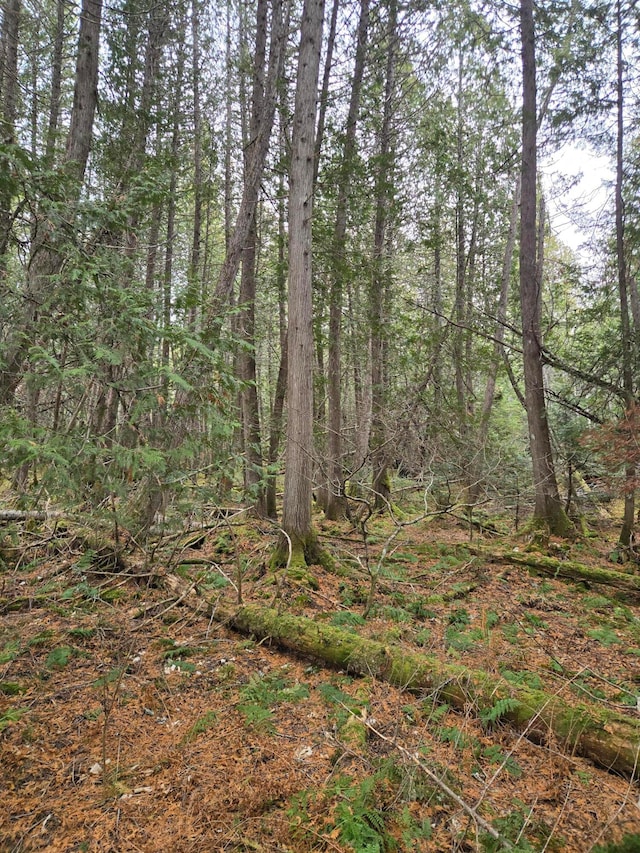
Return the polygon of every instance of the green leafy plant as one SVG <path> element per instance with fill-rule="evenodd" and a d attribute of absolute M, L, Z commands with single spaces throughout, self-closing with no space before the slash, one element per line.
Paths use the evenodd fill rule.
<path fill-rule="evenodd" d="M 203 716 L 198 718 L 185 735 L 182 741 L 187 742 L 193 740 L 203 733 L 216 725 L 218 720 L 218 716 L 215 711 L 207 711 Z"/>
<path fill-rule="evenodd" d="M 507 669 L 501 670 L 501 674 L 504 679 L 510 683 L 517 685 L 525 685 L 533 689 L 543 689 L 543 683 L 540 677 L 535 673 L 527 671 L 522 671 L 516 672 Z"/>
<path fill-rule="evenodd" d="M 17 682 L 4 681 L 0 681 L 0 693 L 7 696 L 12 696 L 19 695 L 26 692 L 26 687 Z"/>
<path fill-rule="evenodd" d="M 621 641 L 617 634 L 610 628 L 606 627 L 594 628 L 588 632 L 588 637 L 598 641 L 604 646 L 608 647 L 615 644 L 620 644 Z"/>
<path fill-rule="evenodd" d="M 273 708 L 282 702 L 297 702 L 309 697 L 309 690 L 306 684 L 298 683 L 292 685 L 280 674 L 274 673 L 257 676 L 253 676 L 248 683 L 241 689 L 240 694 L 244 700 L 237 708 L 243 715 L 249 726 L 271 732 L 274 731 L 273 722 Z"/>
<path fill-rule="evenodd" d="M 381 609 L 381 615 L 384 619 L 395 622 L 404 623 L 412 621 L 412 616 L 405 609 L 401 607 L 386 606 Z"/>
<path fill-rule="evenodd" d="M 427 606 L 427 601 L 424 596 L 420 596 L 415 598 L 407 604 L 407 608 L 417 619 L 426 620 L 437 619 L 438 614 Z"/>
<path fill-rule="evenodd" d="M 162 641 L 162 644 L 166 646 L 166 647 L 162 654 L 162 659 L 166 660 L 175 661 L 201 653 L 202 649 L 198 647 L 177 644 L 172 640 L 168 639 Z"/>
<path fill-rule="evenodd" d="M 483 748 L 480 753 L 481 757 L 485 759 L 491 764 L 503 765 L 505 770 L 514 778 L 521 778 L 523 771 L 521 767 L 511 755 L 505 755 L 501 750 L 499 746 L 495 744 Z"/>
<path fill-rule="evenodd" d="M 358 783 L 353 783 L 349 778 L 341 777 L 334 786 L 333 794 L 340 798 L 335 810 L 332 822 L 328 825 L 327 830 L 336 831 L 340 842 L 358 853 L 381 853 L 395 847 L 395 842 L 387 831 L 385 815 L 376 802 L 376 775 L 365 779 Z"/>
<path fill-rule="evenodd" d="M 331 617 L 330 624 L 339 627 L 351 628 L 365 624 L 365 620 L 362 615 L 351 611 L 343 611 L 336 613 Z"/>
<path fill-rule="evenodd" d="M 613 842 L 593 847 L 591 853 L 636 853 L 640 848 L 640 834 L 628 834 L 618 843 Z"/>
<path fill-rule="evenodd" d="M 497 700 L 491 707 L 482 710 L 479 716 L 482 723 L 485 727 L 491 727 L 508 713 L 516 709 L 519 704 L 518 700 L 510 697 L 505 697 Z"/>
<path fill-rule="evenodd" d="M 426 818 L 421 821 L 416 820 L 406 804 L 398 818 L 398 823 L 401 831 L 402 845 L 402 850 L 407 851 L 419 850 L 421 841 L 430 839 L 432 835 L 432 828 L 430 820 Z"/>
<path fill-rule="evenodd" d="M 20 653 L 21 644 L 19 640 L 11 640 L 6 643 L 2 651 L 0 651 L 0 664 L 10 663 L 18 657 Z"/>
<path fill-rule="evenodd" d="M 69 646 L 59 646 L 51 650 L 51 651 L 47 657 L 45 664 L 46 668 L 50 670 L 60 670 L 65 668 L 73 657 L 77 654 L 77 650 Z"/>
<path fill-rule="evenodd" d="M 461 652 L 467 651 L 483 639 L 483 634 L 481 629 L 473 629 L 467 632 L 458 630 L 453 624 L 445 630 L 445 644 L 448 649 L 452 649 Z"/>
<path fill-rule="evenodd" d="M 454 726 L 449 727 L 441 726 L 433 729 L 433 735 L 442 742 L 446 743 L 450 743 L 457 749 L 463 749 L 469 746 L 471 742 L 467 735 L 461 730 Z"/>
<path fill-rule="evenodd" d="M 61 594 L 60 599 L 65 601 L 79 597 L 91 602 L 97 602 L 100 598 L 100 588 L 92 586 L 86 581 L 81 581 L 80 583 L 68 588 Z"/>
<path fill-rule="evenodd" d="M 26 713 L 26 709 L 22 709 L 10 708 L 0 715 L 0 733 L 4 731 L 7 727 L 16 722 Z"/>
<path fill-rule="evenodd" d="M 470 624 L 471 618 L 468 612 L 465 608 L 456 608 L 449 614 L 448 621 L 449 625 L 458 627 L 459 628 L 464 627 Z"/>
<path fill-rule="evenodd" d="M 431 640 L 432 632 L 428 629 L 422 629 L 416 633 L 415 638 L 415 642 L 417 646 L 423 647 L 427 646 Z"/>
<path fill-rule="evenodd" d="M 244 717 L 247 725 L 256 730 L 271 734 L 275 733 L 274 715 L 272 710 L 253 703 L 246 703 L 239 706 L 239 710 Z"/>

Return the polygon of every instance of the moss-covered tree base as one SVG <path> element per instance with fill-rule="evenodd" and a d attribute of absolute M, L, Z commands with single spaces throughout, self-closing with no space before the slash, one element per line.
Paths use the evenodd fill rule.
<path fill-rule="evenodd" d="M 331 571 L 335 569 L 334 561 L 331 555 L 320 546 L 316 532 L 312 531 L 306 539 L 296 539 L 282 535 L 270 560 L 270 568 L 274 571 L 286 568 L 287 577 L 299 583 L 303 583 L 314 589 L 318 588 L 317 580 L 309 571 L 309 566 L 320 565 Z"/>

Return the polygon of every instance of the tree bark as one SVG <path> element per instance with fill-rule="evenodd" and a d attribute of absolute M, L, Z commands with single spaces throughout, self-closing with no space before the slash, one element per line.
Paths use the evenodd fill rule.
<path fill-rule="evenodd" d="M 52 61 L 49 117 L 46 142 L 45 159 L 49 164 L 53 163 L 55 153 L 57 132 L 60 110 L 63 54 L 65 21 L 65 0 L 57 0 L 57 8 L 56 28 Z"/>
<path fill-rule="evenodd" d="M 255 206 L 267 156 L 275 114 L 278 90 L 278 81 L 282 73 L 289 17 L 289 3 L 282 0 L 272 0 L 272 19 L 269 58 L 264 87 L 264 95 L 261 119 L 253 136 L 248 140 L 242 197 L 234 228 L 229 236 L 227 250 L 214 293 L 206 313 L 204 327 L 210 343 L 214 341 L 224 313 L 227 308 L 255 212 Z"/>
<path fill-rule="evenodd" d="M 1 99 L 0 126 L 0 143 L 15 143 L 15 123 L 17 112 L 18 78 L 18 48 L 21 11 L 21 0 L 9 0 L 4 10 L 2 36 L 0 44 L 0 95 Z M 4 276 L 5 256 L 9 242 L 13 217 L 11 209 L 11 190 L 3 183 L 3 188 L 0 194 L 0 281 Z"/>
<path fill-rule="evenodd" d="M 238 355 L 239 375 L 245 384 L 240 393 L 244 458 L 244 481 L 245 491 L 258 515 L 265 515 L 265 502 L 262 472 L 263 467 L 255 350 L 255 315 L 257 244 L 258 239 L 257 216 L 259 197 L 259 187 L 255 186 L 249 201 L 253 211 L 242 256 L 242 268 L 240 284 L 238 325 L 239 333 L 244 345 Z M 259 132 L 265 100 L 265 74 L 268 0 L 258 0 L 257 17 L 249 132 L 250 139 L 256 139 Z M 245 174 L 250 170 L 250 160 L 245 158 Z"/>
<path fill-rule="evenodd" d="M 511 211 L 509 229 L 504 251 L 500 293 L 497 309 L 493 356 L 486 381 L 481 416 L 479 438 L 479 445 L 481 449 L 485 447 L 488 436 L 490 418 L 495 396 L 495 391 L 498 368 L 502 359 L 505 328 L 514 251 L 517 234 L 518 216 L 520 197 L 519 180 L 514 193 Z"/>
<path fill-rule="evenodd" d="M 192 329 L 197 327 L 198 312 L 201 305 L 201 258 L 203 191 L 202 111 L 201 107 L 200 80 L 202 72 L 200 65 L 200 11 L 199 0 L 192 0 L 191 15 L 192 46 L 193 54 L 192 84 L 193 94 L 193 135 L 194 177 L 193 226 L 188 278 L 189 295 L 188 299 L 189 324 Z"/>
<path fill-rule="evenodd" d="M 334 520 L 345 517 L 347 509 L 344 491 L 345 475 L 343 462 L 342 419 L 342 363 L 341 352 L 343 297 L 343 279 L 347 273 L 346 248 L 347 217 L 354 163 L 356 140 L 356 130 L 359 112 L 369 17 L 369 0 L 361 0 L 354 70 L 341 164 L 332 244 L 331 265 L 331 282 L 329 304 L 328 377 L 328 457 L 327 461 L 328 497 L 325 513 L 327 518 Z"/>
<path fill-rule="evenodd" d="M 635 596 L 640 596 L 640 577 L 629 573 L 621 572 L 596 566 L 590 566 L 574 561 L 557 559 L 533 552 L 533 553 L 509 551 L 503 552 L 490 551 L 485 548 L 467 546 L 471 553 L 476 554 L 490 562 L 524 565 L 535 572 L 549 576 L 573 581 L 600 584 L 607 587 L 622 590 Z"/>
<path fill-rule="evenodd" d="M 633 353 L 633 339 L 630 320 L 626 262 L 623 185 L 624 171 L 624 93 L 623 34 L 622 5 L 621 0 L 617 0 L 616 7 L 617 115 L 615 212 L 617 273 L 620 308 L 623 386 L 626 405 L 629 410 L 634 404 Z M 625 470 L 625 481 L 623 522 L 618 542 L 622 548 L 630 548 L 635 518 L 635 492 L 636 472 L 634 464 L 628 464 Z"/>
<path fill-rule="evenodd" d="M 375 509 L 384 509 L 388 504 L 391 493 L 388 469 L 389 462 L 386 444 L 384 354 L 385 350 L 384 307 L 388 273 L 386 252 L 391 201 L 393 166 L 392 131 L 397 43 L 397 23 L 398 9 L 396 0 L 388 0 L 387 50 L 384 103 L 379 148 L 379 166 L 376 178 L 376 213 L 374 230 L 373 269 L 370 295 L 372 419 L 371 432 L 371 455 L 373 470 L 372 485 Z"/>
<path fill-rule="evenodd" d="M 73 219 L 81 190 L 92 140 L 93 123 L 97 102 L 98 60 L 102 5 L 101 0 L 83 0 L 80 21 L 73 103 L 65 157 L 62 169 L 69 181 L 69 187 L 65 197 L 69 219 Z M 55 244 L 59 237 L 53 225 L 40 217 L 31 247 L 28 275 L 24 295 L 25 310 L 21 320 L 6 344 L 4 362 L 0 375 L 0 404 L 10 404 L 23 375 L 23 367 L 26 355 L 33 341 L 37 320 L 53 286 L 52 279 L 61 267 L 61 257 Z"/>
<path fill-rule="evenodd" d="M 293 124 L 289 203 L 289 228 L 288 367 L 287 390 L 288 408 L 283 515 L 283 528 L 289 540 L 281 541 L 278 550 L 281 560 L 291 543 L 293 560 L 300 563 L 313 557 L 314 540 L 311 523 L 313 429 L 313 383 L 312 226 L 315 131 L 318 80 L 325 0 L 305 0 L 302 17 L 295 106 Z"/>
<path fill-rule="evenodd" d="M 265 506 L 267 517 L 277 519 L 277 495 L 276 488 L 277 482 L 276 465 L 279 453 L 282 430 L 282 425 L 287 383 L 288 365 L 288 339 L 286 309 L 286 253 L 284 175 L 280 175 L 278 210 L 278 259 L 276 277 L 278 301 L 280 360 L 269 426 L 268 473 L 266 487 Z M 281 126 L 280 138 L 281 150 L 284 151 L 285 145 L 284 133 Z"/>
<path fill-rule="evenodd" d="M 534 523 L 545 526 L 554 534 L 565 535 L 571 527 L 560 500 L 553 461 L 546 407 L 542 360 L 540 321 L 541 313 L 541 293 L 537 267 L 536 236 L 537 180 L 537 136 L 535 39 L 533 13 L 533 0 L 520 0 L 523 85 L 521 192 L 520 245 L 520 296 L 523 332 L 523 352 L 525 395 L 535 494 Z"/>

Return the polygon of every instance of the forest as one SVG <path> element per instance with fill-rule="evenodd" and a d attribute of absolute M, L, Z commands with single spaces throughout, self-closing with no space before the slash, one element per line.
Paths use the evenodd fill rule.
<path fill-rule="evenodd" d="M 640 460 L 640 10 L 634 0 L 452 0 L 171 0 L 160 4 L 132 0 L 5 0 L 0 11 L 0 779 L 0 851 L 98 851 L 591 851 L 640 851 L 640 514 L 636 506 Z"/>

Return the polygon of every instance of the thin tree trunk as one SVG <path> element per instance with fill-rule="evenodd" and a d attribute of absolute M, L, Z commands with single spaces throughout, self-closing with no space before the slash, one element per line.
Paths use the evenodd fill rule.
<path fill-rule="evenodd" d="M 55 153 L 57 130 L 59 121 L 61 94 L 62 68 L 64 41 L 65 19 L 65 0 L 57 0 L 56 10 L 57 8 L 56 29 L 52 62 L 50 103 L 45 155 L 45 159 L 49 164 L 53 163 Z"/>
<path fill-rule="evenodd" d="M 232 75 L 231 42 L 231 6 L 232 0 L 227 0 L 226 7 L 225 58 L 226 75 L 225 80 L 225 142 L 224 165 L 224 218 L 225 254 L 229 252 L 233 227 L 232 206 L 232 192 L 233 188 L 232 175 L 232 118 L 233 112 Z"/>
<path fill-rule="evenodd" d="M 66 200 L 69 219 L 73 219 L 81 190 L 91 145 L 94 116 L 97 103 L 98 60 L 102 5 L 101 0 L 82 0 L 73 101 L 63 170 L 71 181 Z M 6 345 L 3 368 L 0 373 L 0 404 L 11 404 L 16 389 L 22 379 L 25 357 L 32 343 L 39 316 L 53 289 L 52 279 L 61 267 L 61 256 L 56 247 L 58 236 L 50 222 L 40 217 L 32 244 L 24 298 L 25 312 Z"/>
<path fill-rule="evenodd" d="M 342 361 L 341 354 L 343 295 L 343 279 L 347 272 L 347 260 L 345 256 L 348 208 L 354 165 L 356 133 L 363 76 L 369 17 L 369 0 L 361 0 L 353 77 L 339 180 L 336 214 L 332 243 L 331 268 L 331 282 L 329 304 L 328 377 L 328 499 L 326 509 L 326 518 L 335 520 L 346 516 L 346 498 L 344 492 L 345 475 L 343 462 L 342 419 Z"/>
<path fill-rule="evenodd" d="M 238 330 L 244 345 L 238 355 L 239 375 L 245 384 L 240 394 L 243 435 L 244 465 L 244 480 L 245 490 L 259 515 L 265 514 L 265 503 L 262 471 L 263 461 L 262 457 L 255 349 L 255 314 L 257 246 L 258 237 L 257 212 L 259 197 L 259 187 L 255 186 L 249 202 L 253 211 L 243 251 L 239 298 Z M 256 139 L 263 119 L 262 113 L 265 105 L 265 75 L 268 4 L 267 0 L 259 0 L 257 8 L 256 39 L 255 38 L 251 106 L 251 112 L 249 120 L 249 139 Z M 245 171 L 250 169 L 250 161 L 245 159 Z"/>
<path fill-rule="evenodd" d="M 21 0 L 9 0 L 4 10 L 0 60 L 0 142 L 15 142 L 15 123 L 17 112 L 18 80 L 18 48 L 21 11 Z M 0 281 L 4 278 L 5 256 L 9 242 L 12 223 L 11 199 L 11 189 L 3 180 L 0 192 Z"/>
<path fill-rule="evenodd" d="M 387 31 L 387 58 L 385 78 L 385 92 L 379 150 L 379 168 L 376 180 L 376 213 L 374 230 L 373 269 L 370 296 L 371 344 L 371 378 L 372 400 L 371 455 L 373 470 L 372 485 L 376 510 L 387 506 L 391 492 L 388 469 L 389 462 L 386 444 L 384 356 L 384 308 L 388 274 L 386 251 L 393 168 L 392 134 L 393 100 L 397 45 L 397 0 L 389 0 Z"/>
<path fill-rule="evenodd" d="M 634 405 L 633 354 L 633 340 L 631 331 L 625 250 L 624 208 L 623 189 L 624 151 L 624 103 L 623 26 L 621 0 L 617 0 L 616 5 L 617 102 L 616 188 L 615 197 L 616 251 L 618 286 L 620 306 L 623 384 L 625 400 L 628 410 Z M 630 464 L 625 467 L 625 485 L 623 522 L 618 543 L 623 548 L 628 548 L 631 542 L 635 518 L 635 493 L 636 471 L 634 465 Z"/>
<path fill-rule="evenodd" d="M 191 22 L 193 53 L 193 69 L 192 73 L 194 136 L 194 201 L 192 241 L 188 276 L 189 294 L 189 324 L 192 329 L 196 329 L 201 293 L 200 282 L 201 268 L 202 218 L 203 196 L 202 114 L 200 100 L 200 77 L 202 72 L 200 67 L 199 0 L 192 0 L 191 17 Z"/>
<path fill-rule="evenodd" d="M 290 8 L 288 0 L 285 7 L 282 0 L 272 0 L 272 21 L 268 68 L 265 79 L 263 106 L 260 121 L 253 136 L 249 139 L 242 196 L 234 227 L 230 237 L 225 259 L 220 272 L 213 297 L 210 302 L 205 319 L 205 329 L 211 342 L 215 338 L 222 317 L 229 301 L 255 211 L 255 207 L 270 142 L 278 91 L 278 81 L 282 73 Z"/>
<path fill-rule="evenodd" d="M 467 428 L 467 415 L 464 356 L 464 341 L 466 334 L 466 241 L 465 195 L 463 189 L 464 173 L 464 154 L 463 145 L 464 123 L 463 54 L 460 48 L 458 59 L 457 112 L 457 128 L 456 155 L 458 174 L 457 178 L 455 218 L 456 256 L 456 279 L 454 312 L 456 327 L 454 331 L 453 350 L 458 423 L 462 453 L 466 456 Z"/>
<path fill-rule="evenodd" d="M 278 296 L 279 339 L 280 347 L 280 361 L 271 413 L 269 430 L 268 471 L 266 489 L 266 513 L 269 518 L 277 518 L 276 492 L 277 476 L 275 469 L 279 454 L 288 369 L 288 340 L 286 310 L 286 265 L 285 252 L 286 246 L 284 177 L 281 173 L 279 187 L 278 212 L 278 259 L 276 279 Z M 281 127 L 280 135 L 281 149 L 284 150 L 284 134 Z"/>
<path fill-rule="evenodd" d="M 494 351 L 486 381 L 481 416 L 479 435 L 479 447 L 484 449 L 487 440 L 491 413 L 495 397 L 495 391 L 498 368 L 502 359 L 504 335 L 514 251 L 517 234 L 519 202 L 519 188 L 520 184 L 518 179 L 512 203 L 508 235 L 504 251 L 500 293 L 497 309 L 494 337 Z"/>

